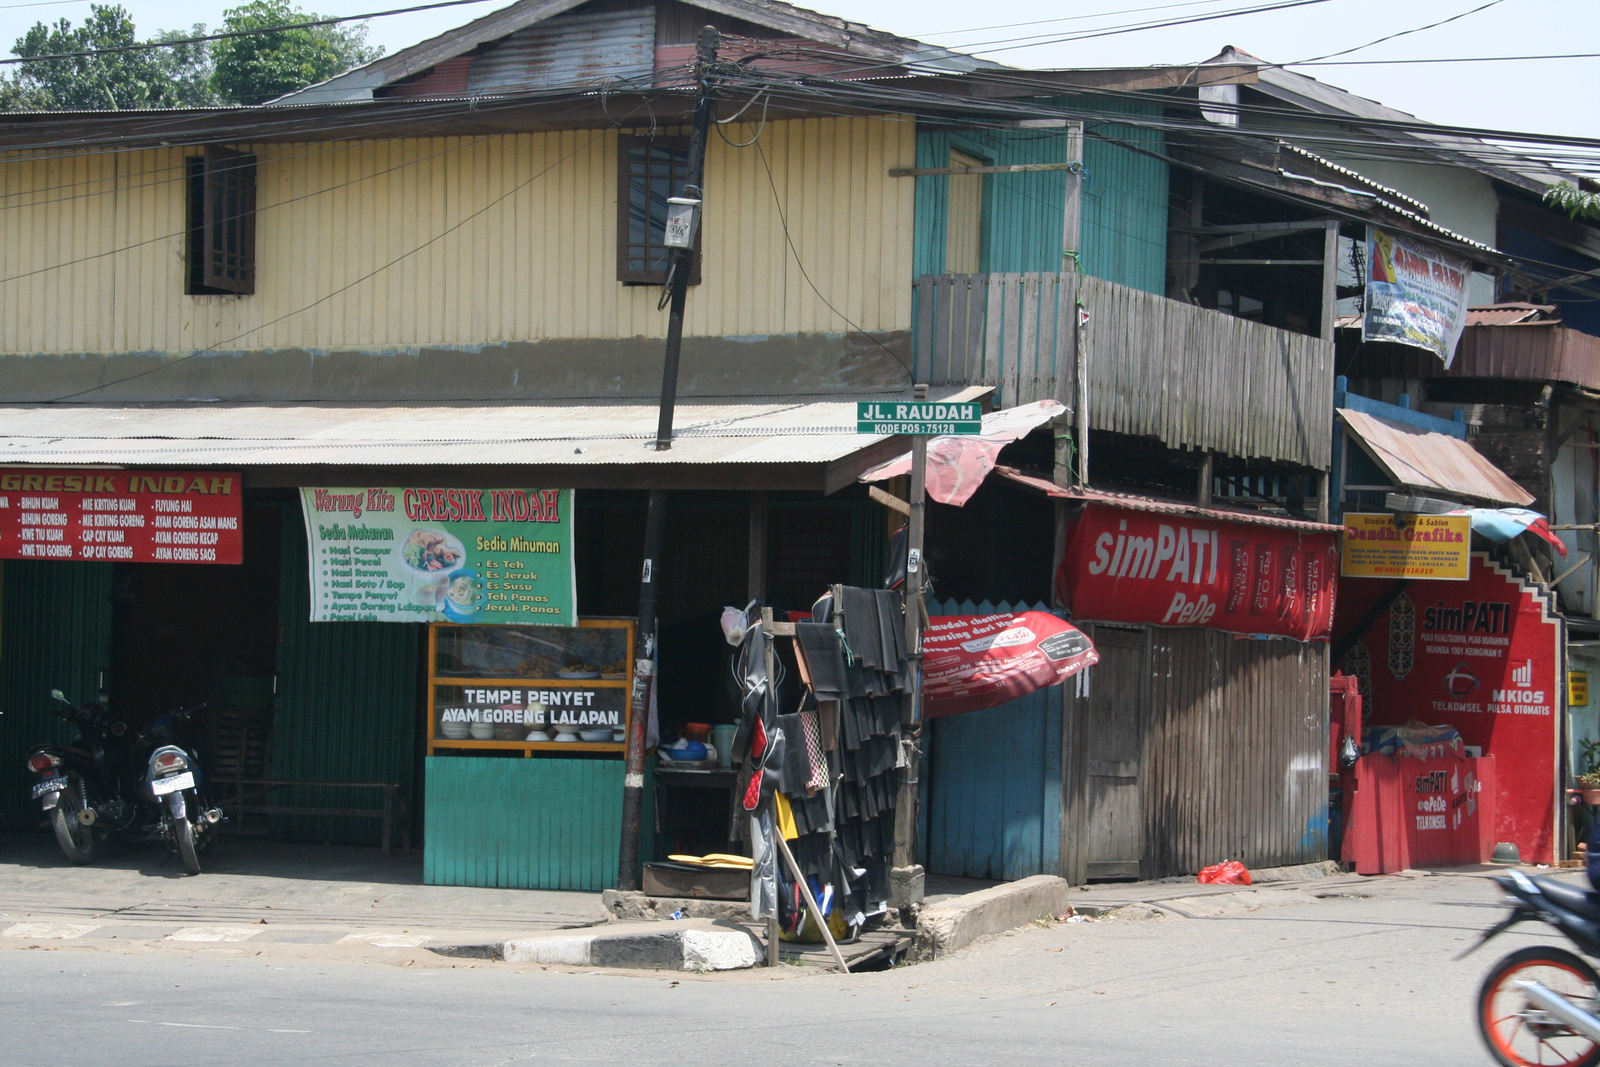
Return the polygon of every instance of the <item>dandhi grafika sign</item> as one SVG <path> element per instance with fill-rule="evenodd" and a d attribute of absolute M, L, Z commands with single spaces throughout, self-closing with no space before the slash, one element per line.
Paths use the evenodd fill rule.
<path fill-rule="evenodd" d="M 1108 505 L 1088 504 L 1073 526 L 1056 580 L 1059 599 L 1070 606 L 1074 619 L 1203 627 L 1241 634 L 1269 634 L 1305 640 L 1326 639 L 1331 631 L 1338 559 L 1338 534 L 1333 528 L 1254 524 L 1131 510 Z"/>
<path fill-rule="evenodd" d="M 1514 573 L 1474 551 L 1467 581 L 1413 580 L 1345 655 L 1342 669 L 1359 678 L 1370 695 L 1364 724 L 1398 726 L 1413 720 L 1456 727 L 1466 744 L 1495 757 L 1499 775 L 1495 840 L 1516 843 L 1525 862 L 1552 862 L 1554 855 L 1555 809 L 1561 795 L 1558 765 L 1562 627 L 1546 595 Z M 1340 628 L 1357 625 L 1393 584 L 1379 579 L 1348 579 L 1339 616 Z"/>

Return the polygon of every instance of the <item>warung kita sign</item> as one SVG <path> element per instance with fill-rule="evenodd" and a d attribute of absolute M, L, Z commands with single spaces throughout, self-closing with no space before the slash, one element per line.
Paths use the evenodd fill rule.
<path fill-rule="evenodd" d="M 453 488 L 305 488 L 301 492 L 309 546 L 312 621 L 447 622 L 510 625 L 570 626 L 576 623 L 575 575 L 572 558 L 572 489 L 483 489 Z"/>

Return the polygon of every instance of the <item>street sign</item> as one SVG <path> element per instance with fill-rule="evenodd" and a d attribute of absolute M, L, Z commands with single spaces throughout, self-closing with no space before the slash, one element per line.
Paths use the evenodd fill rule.
<path fill-rule="evenodd" d="M 976 435 L 982 433 L 982 404 L 977 402 L 952 403 L 934 402 L 858 401 L 858 434 Z"/>

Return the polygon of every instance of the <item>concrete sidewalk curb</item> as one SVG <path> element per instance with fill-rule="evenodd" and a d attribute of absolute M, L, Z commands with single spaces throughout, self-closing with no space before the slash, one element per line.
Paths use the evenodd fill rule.
<path fill-rule="evenodd" d="M 971 893 L 925 908 L 920 914 L 910 958 L 919 962 L 935 959 L 960 949 L 980 937 L 1020 927 L 1038 919 L 1059 917 L 1071 908 L 1070 887 L 1065 879 L 1051 875 L 1036 875 Z"/>
<path fill-rule="evenodd" d="M 702 972 L 741 969 L 757 966 L 763 959 L 763 947 L 750 931 L 724 920 L 686 920 L 673 922 L 614 922 L 583 933 L 564 931 L 479 946 L 440 946 L 434 950 L 446 955 L 483 956 L 515 963 Z"/>

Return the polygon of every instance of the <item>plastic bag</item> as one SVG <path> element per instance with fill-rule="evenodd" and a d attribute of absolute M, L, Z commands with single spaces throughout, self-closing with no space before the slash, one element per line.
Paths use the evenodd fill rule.
<path fill-rule="evenodd" d="M 1226 884 L 1251 885 L 1251 878 L 1249 872 L 1241 862 L 1231 860 L 1204 868 L 1197 876 L 1198 882 L 1206 884 Z"/>

